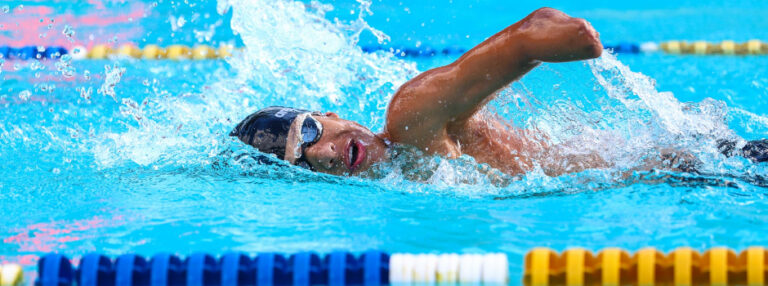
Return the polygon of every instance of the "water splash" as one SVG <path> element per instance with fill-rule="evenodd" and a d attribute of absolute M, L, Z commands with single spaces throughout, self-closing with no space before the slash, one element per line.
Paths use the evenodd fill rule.
<path fill-rule="evenodd" d="M 534 189 L 538 192 L 565 191 L 572 189 L 601 189 L 639 182 L 651 182 L 634 172 L 680 171 L 687 164 L 695 165 L 696 173 L 755 182 L 743 174 L 765 176 L 765 169 L 740 157 L 727 158 L 717 150 L 718 140 L 744 141 L 728 127 L 729 111 L 724 102 L 708 98 L 696 103 L 682 103 L 670 92 L 657 91 L 653 79 L 631 70 L 606 51 L 601 58 L 589 61 L 586 65 L 594 81 L 578 83 L 552 83 L 546 80 L 532 91 L 522 83 L 518 83 L 504 91 L 487 109 L 508 119 L 510 124 L 539 132 L 554 151 L 538 157 L 535 162 L 539 167 L 506 188 L 505 193 L 518 194 L 525 189 Z M 556 177 L 544 176 L 550 166 L 575 165 L 586 160 L 585 155 L 596 155 L 605 162 L 594 169 Z M 564 65 L 546 65 L 540 69 L 547 73 L 570 74 L 576 78 L 583 68 Z M 740 116 L 752 122 L 759 122 L 757 117 Z M 549 91 L 545 90 L 548 84 L 552 84 Z M 590 89 L 592 93 L 579 93 Z M 547 98 L 547 93 L 551 93 L 553 98 Z M 585 85 L 595 85 L 591 89 Z"/>
<path fill-rule="evenodd" d="M 219 67 L 206 76 L 206 84 L 202 91 L 190 91 L 177 96 L 158 89 L 142 104 L 116 97 L 114 89 L 124 68 L 107 68 L 105 81 L 99 92 L 113 97 L 123 105 L 120 109 L 122 116 L 127 116 L 126 130 L 104 132 L 94 143 L 93 151 L 101 168 L 130 164 L 155 167 L 209 165 L 233 146 L 243 147 L 226 135 L 233 125 L 250 113 L 270 105 L 285 105 L 318 110 L 335 111 L 375 129 L 381 128 L 386 105 L 396 88 L 417 72 L 414 64 L 405 62 L 385 53 L 371 54 L 365 53 L 356 45 L 356 37 L 365 30 L 373 30 L 362 19 L 370 3 L 364 1 L 358 19 L 351 23 L 329 22 L 322 14 L 333 7 L 316 3 L 306 4 L 290 1 L 221 1 L 219 11 L 233 9 L 232 25 L 247 47 L 226 61 L 231 68 Z"/>

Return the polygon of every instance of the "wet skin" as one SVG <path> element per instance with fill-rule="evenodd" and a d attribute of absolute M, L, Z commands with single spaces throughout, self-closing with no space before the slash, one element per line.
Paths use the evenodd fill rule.
<path fill-rule="evenodd" d="M 544 8 L 535 11 L 523 19 L 499 32 L 466 53 L 453 63 L 424 72 L 401 86 L 387 108 L 385 131 L 377 135 L 359 124 L 339 118 L 332 113 L 316 117 L 324 126 L 323 136 L 317 143 L 305 150 L 305 157 L 317 171 L 333 174 L 358 174 L 377 162 L 387 160 L 386 146 L 384 140 L 413 146 L 429 154 L 436 154 L 453 158 L 465 154 L 472 156 L 480 163 L 485 163 L 506 173 L 514 175 L 529 171 L 537 157 L 552 153 L 542 139 L 531 132 L 510 128 L 500 121 L 479 112 L 485 104 L 495 97 L 496 93 L 534 68 L 542 62 L 563 62 L 589 59 L 599 57 L 602 51 L 599 35 L 585 19 L 574 18 L 554 9 Z M 555 163 L 551 169 L 545 171 L 552 175 L 602 166 L 602 160 L 593 158 L 575 168 L 559 167 L 555 160 L 549 159 Z M 362 161 L 356 162 L 362 155 Z"/>
<path fill-rule="evenodd" d="M 304 150 L 304 156 L 316 171 L 337 175 L 354 175 L 366 170 L 376 163 L 387 159 L 387 146 L 383 138 L 376 135 L 367 128 L 355 122 L 339 118 L 335 113 L 329 112 L 322 116 L 312 116 L 323 125 L 323 133 L 319 141 Z"/>

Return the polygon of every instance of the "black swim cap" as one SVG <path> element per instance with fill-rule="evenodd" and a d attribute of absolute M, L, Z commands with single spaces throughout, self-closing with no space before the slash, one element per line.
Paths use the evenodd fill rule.
<path fill-rule="evenodd" d="M 262 152 L 274 154 L 279 158 L 284 160 L 288 133 L 293 122 L 298 115 L 312 112 L 305 110 L 285 107 L 271 106 L 258 111 L 248 116 L 233 129 L 229 135 L 238 137 L 241 141 L 254 147 Z"/>

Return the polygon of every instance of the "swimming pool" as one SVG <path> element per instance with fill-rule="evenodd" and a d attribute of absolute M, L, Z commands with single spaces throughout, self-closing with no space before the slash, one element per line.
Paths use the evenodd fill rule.
<path fill-rule="evenodd" d="M 508 4 L 502 1 L 457 1 L 419 5 L 373 2 L 372 14 L 359 21 L 359 4 L 350 0 L 331 4 L 337 8 L 322 15 L 327 6 L 280 1 L 232 1 L 225 17 L 215 13 L 217 3 L 94 2 L 77 4 L 12 2 L 3 17 L 3 36 L 30 44 L 92 45 L 98 43 L 174 44 L 227 43 L 247 48 L 228 60 L 186 61 L 147 61 L 127 59 L 68 61 L 3 61 L 0 89 L 0 213 L 4 217 L 0 261 L 18 261 L 31 268 L 39 255 L 55 251 L 76 257 L 96 250 L 107 254 L 172 252 L 277 251 L 283 252 L 381 249 L 394 252 L 505 252 L 510 258 L 511 282 L 521 281 L 523 255 L 532 247 L 545 246 L 560 250 L 577 246 L 593 249 L 614 246 L 635 249 L 651 245 L 667 251 L 679 246 L 740 248 L 767 243 L 766 183 L 755 178 L 768 175 L 767 165 L 719 156 L 708 143 L 720 136 L 737 136 L 748 139 L 768 138 L 768 57 L 746 56 L 607 55 L 591 63 L 545 64 L 502 93 L 491 108 L 518 126 L 542 129 L 558 142 L 586 133 L 599 139 L 584 148 L 604 148 L 617 167 L 551 178 L 537 171 L 515 179 L 485 174 L 471 159 L 447 160 L 430 157 L 419 172 L 429 173 L 424 180 L 411 180 L 408 171 L 396 168 L 377 179 L 334 177 L 292 168 L 235 160 L 233 154 L 252 152 L 226 135 L 237 122 L 253 110 L 274 104 L 332 111 L 380 131 L 384 109 L 395 88 L 421 71 L 453 61 L 454 56 L 400 59 L 385 52 L 363 53 L 359 46 L 379 44 L 368 30 L 361 33 L 358 46 L 353 39 L 367 24 L 391 36 L 390 46 L 470 47 L 536 8 L 537 3 Z M 605 42 L 631 41 L 768 39 L 767 4 L 757 1 L 727 6 L 715 3 L 658 1 L 642 7 L 622 3 L 603 4 L 596 1 L 584 4 L 554 3 L 550 5 L 593 22 Z M 620 176 L 653 151 L 656 145 L 692 149 L 710 175 L 658 172 Z M 13 38 L 14 21 L 31 20 L 42 29 L 22 38 Z M 74 16 L 79 14 L 86 23 L 76 27 Z M 69 24 L 76 33 L 65 33 Z"/>

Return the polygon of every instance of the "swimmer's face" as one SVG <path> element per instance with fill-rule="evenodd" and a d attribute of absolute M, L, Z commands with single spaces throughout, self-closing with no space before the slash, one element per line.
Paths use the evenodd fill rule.
<path fill-rule="evenodd" d="M 385 160 L 387 155 L 385 142 L 365 127 L 355 122 L 339 118 L 335 113 L 329 112 L 322 115 L 311 116 L 321 123 L 323 127 L 322 135 L 317 142 L 304 149 L 304 158 L 316 171 L 335 175 L 358 174 L 367 170 L 375 163 Z"/>

